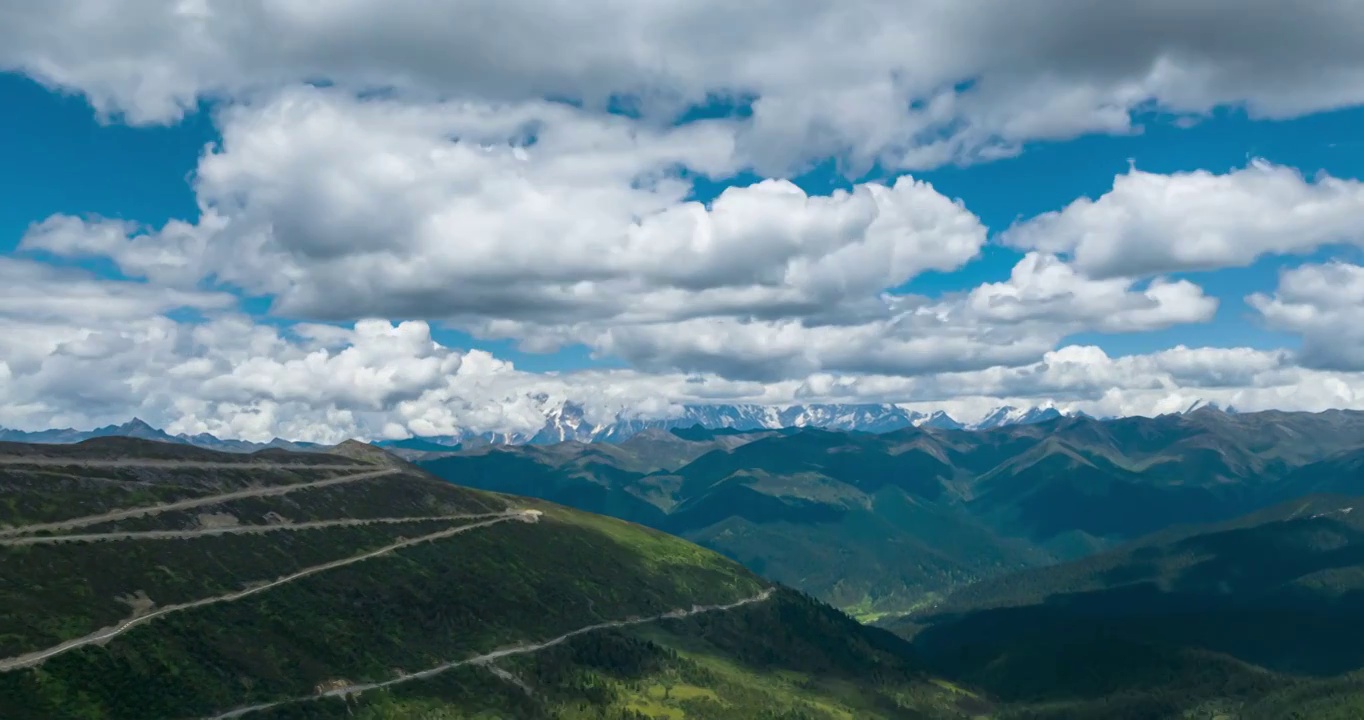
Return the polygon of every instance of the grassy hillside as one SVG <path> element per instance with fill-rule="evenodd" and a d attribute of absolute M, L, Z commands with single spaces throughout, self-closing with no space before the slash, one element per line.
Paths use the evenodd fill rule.
<path fill-rule="evenodd" d="M 8 508 L 0 544 L 0 715 L 9 718 L 486 718 L 952 718 L 990 711 L 987 701 L 922 674 L 907 642 L 855 622 L 810 598 L 772 586 L 720 555 L 651 529 L 544 503 L 457 487 L 372 451 L 351 446 L 344 455 L 223 456 L 213 453 L 171 458 L 156 444 L 123 440 L 115 446 L 50 448 L 6 447 L 0 454 L 0 495 Z"/>
<path fill-rule="evenodd" d="M 1358 466 L 1358 445 L 1364 437 L 1364 412 L 1228 414 L 1207 409 L 1185 415 L 1100 421 L 1089 418 L 1066 418 L 981 432 L 911 428 L 881 435 L 812 429 L 732 436 L 680 431 L 618 446 L 565 443 L 556 446 L 487 448 L 433 459 L 423 465 L 437 475 L 466 486 L 534 496 L 660 528 L 725 554 L 768 578 L 791 585 L 867 619 L 920 610 L 959 588 L 1023 569 L 1083 557 L 1173 526 L 1225 521 L 1315 488 L 1347 487 Z M 1332 473 L 1306 469 L 1331 461 Z"/>
<path fill-rule="evenodd" d="M 1211 527 L 1175 529 L 1091 558 L 1054 567 L 1026 571 L 961 590 L 933 610 L 889 625 L 909 638 L 937 670 L 986 689 L 1013 709 L 1007 716 L 1060 718 L 1159 717 L 1358 717 L 1364 714 L 1364 685 L 1358 672 L 1364 667 L 1364 520 L 1353 508 L 1364 510 L 1364 498 L 1320 496 L 1305 498 Z"/>

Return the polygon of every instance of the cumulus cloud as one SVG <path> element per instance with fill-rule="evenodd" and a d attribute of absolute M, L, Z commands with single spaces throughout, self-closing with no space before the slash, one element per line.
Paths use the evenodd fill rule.
<path fill-rule="evenodd" d="M 879 321 L 853 325 L 807 325 L 798 320 L 750 321 L 727 318 L 710 318 L 673 323 L 608 327 L 582 338 L 592 347 L 627 360 L 634 366 L 650 370 L 708 372 L 727 377 L 758 380 L 797 378 L 819 371 L 905 375 L 921 374 L 951 369 L 972 369 L 999 364 L 1014 365 L 1033 361 L 1053 345 L 1055 337 L 1012 334 L 993 338 L 987 329 L 953 325 L 931 315 L 908 312 Z"/>
<path fill-rule="evenodd" d="M 1164 328 L 1176 324 L 1211 321 L 1218 305 L 1217 300 L 1204 295 L 1200 287 L 1186 280 L 1172 281 L 1157 278 L 1144 288 L 1134 290 L 1135 281 L 1131 278 L 1090 279 L 1053 255 L 1029 253 L 1014 268 L 1008 282 L 985 284 L 971 291 L 962 310 L 977 321 L 1003 324 L 1050 323 L 1064 332 L 1087 329 L 1109 332 L 1139 332 Z"/>
<path fill-rule="evenodd" d="M 1092 346 L 1058 346 L 1074 333 L 1139 333 L 1212 320 L 1219 302 L 1176 274 L 1364 239 L 1364 191 L 1356 180 L 1314 177 L 1260 160 L 1227 173 L 1120 174 L 1108 193 L 1017 224 L 1002 239 L 1024 253 L 1007 278 L 932 298 L 896 290 L 925 272 L 960 270 L 982 251 L 988 231 L 968 208 L 909 175 L 814 197 L 782 178 L 829 158 L 850 175 L 989 160 L 1019 152 L 1028 141 L 1139 131 L 1137 116 L 1153 108 L 1189 118 L 1229 104 L 1275 118 L 1364 103 L 1364 10 L 1348 0 L 1325 0 L 1290 13 L 1269 0 L 1113 3 L 1048 0 L 987 10 L 948 0 L 574 2 L 371 0 L 164 0 L 0 2 L 0 70 L 18 70 L 54 88 L 83 94 L 106 119 L 137 124 L 173 122 L 208 99 L 222 140 L 206 148 L 191 178 L 200 212 L 153 228 L 120 219 L 58 215 L 34 223 L 20 243 L 25 259 L 0 259 L 0 426 L 91 425 L 139 415 L 177 431 L 316 440 L 537 429 L 548 406 L 579 399 L 594 422 L 624 414 L 663 415 L 688 402 L 894 401 L 971 416 L 1003 402 L 1055 401 L 1096 414 L 1164 412 L 1203 398 L 1247 408 L 1360 406 L 1362 271 L 1353 265 L 1306 266 L 1285 274 L 1276 293 L 1248 298 L 1270 326 L 1303 336 L 1301 352 L 1192 348 L 1115 358 Z M 529 374 L 485 352 L 446 347 L 432 337 L 431 322 L 544 352 L 575 343 L 628 362 L 632 369 Z M 695 178 L 765 177 L 697 203 Z M 108 258 L 130 281 L 101 279 L 64 265 L 87 257 Z M 239 294 L 270 301 L 272 322 L 232 314 Z"/>
<path fill-rule="evenodd" d="M 527 373 L 483 351 L 461 351 L 433 341 L 426 323 L 367 320 L 348 326 L 269 327 L 235 315 L 200 323 L 176 322 L 164 317 L 116 320 L 96 327 L 73 321 L 37 323 L 0 319 L 0 330 L 9 341 L 0 347 L 0 426 L 30 429 L 59 425 L 90 427 L 138 415 L 173 432 L 206 433 L 261 441 L 276 436 L 332 443 L 351 436 L 370 438 L 454 434 L 464 431 L 533 432 L 543 425 L 545 412 L 571 399 L 582 404 L 590 421 L 601 423 L 617 416 L 667 417 L 685 403 L 899 402 L 923 409 L 944 409 L 968 420 L 999 404 L 1048 402 L 1097 414 L 1153 414 L 1181 409 L 1196 399 L 1210 399 L 1250 410 L 1272 407 L 1315 410 L 1331 407 L 1364 407 L 1360 373 L 1297 367 L 1288 353 L 1245 349 L 1176 348 L 1153 354 L 1113 358 L 1093 346 L 1067 346 L 1025 365 L 904 376 L 813 373 L 807 377 L 769 382 L 728 380 L 714 374 L 601 370 L 556 374 Z"/>
<path fill-rule="evenodd" d="M 103 280 L 79 269 L 63 269 L 39 262 L 0 256 L 0 317 L 42 321 L 46 320 L 76 318 L 87 322 L 145 317 L 176 309 L 221 310 L 234 306 L 238 300 L 228 293 L 175 290 L 140 283 Z"/>
<path fill-rule="evenodd" d="M 1152 355 L 1110 358 L 1097 348 L 1072 346 L 1053 351 L 1024 333 L 990 336 L 1003 328 L 1042 327 L 1017 314 L 992 325 L 977 297 L 1075 294 L 1085 300 L 1071 305 L 1118 318 L 1125 312 L 1150 313 L 1152 306 L 1126 297 L 1143 295 L 1117 282 L 1085 280 L 1051 258 L 1033 256 L 1021 263 L 1011 279 L 947 301 L 922 301 L 879 325 L 725 328 L 709 335 L 681 320 L 667 329 L 693 337 L 693 347 L 668 345 L 667 353 L 710 353 L 711 371 L 680 372 L 672 360 L 651 371 L 645 357 L 637 369 L 540 374 L 524 372 L 486 352 L 455 349 L 434 340 L 428 323 L 365 319 L 347 324 L 265 324 L 230 312 L 231 296 L 95 278 L 86 272 L 9 258 L 0 262 L 6 302 L 0 304 L 0 398 L 0 426 L 32 429 L 57 425 L 88 427 L 141 416 L 172 431 L 264 440 L 277 436 L 330 443 L 348 437 L 458 434 L 463 431 L 534 432 L 543 424 L 545 412 L 567 401 L 581 402 L 592 423 L 626 416 L 667 417 L 685 403 L 909 402 L 971 416 L 991 404 L 1052 400 L 1097 413 L 1153 413 L 1205 396 L 1242 407 L 1360 405 L 1358 373 L 1303 369 L 1285 352 L 1180 348 Z M 174 320 L 161 313 L 183 308 L 205 311 L 208 318 Z M 920 323 L 924 340 L 896 331 L 894 323 Z M 762 362 L 787 366 L 781 373 L 752 372 Z M 723 365 L 749 360 L 748 371 Z M 967 316 L 983 312 L 974 331 Z"/>
<path fill-rule="evenodd" d="M 1269 327 L 1300 335 L 1302 343 L 1299 355 L 1302 362 L 1313 367 L 1343 370 L 1364 370 L 1364 267 L 1343 262 L 1334 262 L 1325 264 L 1310 264 L 1284 271 L 1275 294 L 1256 293 L 1246 299 L 1261 314 Z"/>
<path fill-rule="evenodd" d="M 723 121 L 662 130 L 544 102 L 508 106 L 464 103 L 415 104 L 357 99 L 340 93 L 298 88 L 258 107 L 240 107 L 224 114 L 220 149 L 204 155 L 195 178 L 204 218 L 193 227 L 180 223 L 116 240 L 125 224 L 57 216 L 34 227 L 23 246 L 67 255 L 108 254 L 126 271 L 163 282 L 192 282 L 210 276 L 257 294 L 272 294 L 279 313 L 336 319 L 363 316 L 523 319 L 555 315 L 564 321 L 632 316 L 659 319 L 714 313 L 803 314 L 861 299 L 929 269 L 952 270 L 974 256 L 985 241 L 985 229 L 970 211 L 908 176 L 890 185 L 862 185 L 830 196 L 810 197 L 789 182 L 774 180 L 728 189 L 707 207 L 687 199 L 692 185 L 678 170 L 725 176 L 735 170 L 731 132 Z"/>
<path fill-rule="evenodd" d="M 1082 197 L 1060 211 L 1046 213 L 1014 226 L 1004 234 L 1004 242 L 1017 247 L 1071 255 L 1076 268 L 1095 277 L 1129 276 L 1249 265 L 1263 255 L 1306 252 L 1332 243 L 1364 243 L 1364 182 L 1323 176 L 1310 180 L 1292 168 L 1257 159 L 1244 168 L 1220 175 L 1204 170 L 1161 175 L 1133 169 L 1114 178 L 1113 189 L 1096 200 Z"/>
<path fill-rule="evenodd" d="M 552 404 L 589 395 L 594 418 L 635 406 L 647 409 L 659 395 L 658 379 L 642 373 L 601 371 L 573 377 L 524 373 L 482 351 L 462 351 L 433 342 L 427 323 L 365 320 L 348 327 L 298 326 L 283 330 L 229 314 L 203 323 L 179 323 L 162 316 L 143 319 L 122 319 L 95 326 L 73 321 L 29 322 L 0 318 L 0 330 L 8 340 L 0 349 L 0 426 L 28 429 L 56 426 L 90 427 L 138 415 L 173 432 L 208 433 L 263 441 L 276 436 L 333 443 L 347 437 L 453 434 L 463 429 L 506 432 L 536 430 L 544 423 L 543 411 Z M 766 393 L 766 387 L 711 379 L 673 377 L 664 382 L 722 396 Z"/>
<path fill-rule="evenodd" d="M 769 380 L 827 372 L 896 375 L 912 375 L 1033 364 L 1068 335 L 1080 332 L 1137 332 L 1211 320 L 1218 303 L 1189 281 L 1170 282 L 1158 279 L 1139 289 L 1133 279 L 1089 280 L 1052 255 L 1028 254 L 1015 266 L 1008 281 L 981 285 L 970 292 L 934 299 L 902 295 L 882 295 L 874 312 L 870 301 L 854 322 L 838 323 L 791 319 L 766 320 L 725 317 L 700 318 L 668 323 L 621 323 L 608 326 L 571 328 L 563 339 L 582 343 L 646 369 L 713 372 L 728 377 Z M 532 328 L 515 328 L 513 335 L 536 336 Z"/>
<path fill-rule="evenodd" d="M 22 246 L 67 256 L 108 255 L 127 273 L 183 287 L 211 279 L 271 298 L 276 315 L 338 321 L 367 317 L 419 318 L 447 322 L 488 338 L 514 338 L 534 352 L 580 343 L 651 370 L 716 372 L 727 377 L 771 380 L 824 371 L 911 374 L 1032 362 L 1070 333 L 1143 331 L 1210 319 L 1217 303 L 1188 281 L 1091 280 L 1054 256 L 1030 253 L 1007 281 L 982 286 L 967 296 L 931 299 L 884 294 L 928 270 L 954 271 L 979 254 L 987 230 L 967 208 L 910 176 L 813 197 L 783 179 L 728 188 L 707 205 L 688 199 L 692 184 L 677 168 L 723 175 L 736 169 L 729 123 L 725 120 L 660 131 L 626 118 L 601 117 L 550 102 L 503 105 L 359 100 L 336 91 L 296 88 L 258 106 L 241 106 L 223 114 L 223 142 L 200 161 L 195 186 L 204 215 L 195 226 L 179 221 L 149 232 L 107 220 L 52 217 L 31 229 Z"/>
<path fill-rule="evenodd" d="M 914 168 L 1008 154 L 1028 140 L 1064 138 L 1087 132 L 1131 132 L 1133 112 L 1153 106 L 1196 115 L 1222 105 L 1243 105 L 1255 116 L 1284 117 L 1364 102 L 1364 10 L 1349 0 L 1324 0 L 1291 12 L 1272 0 L 1147 0 L 1115 6 L 1111 2 L 1052 0 L 988 9 L 946 0 L 906 3 L 887 0 L 755 0 L 743 3 L 697 0 L 641 3 L 607 0 L 566 3 L 468 0 L 435 5 L 419 0 L 348 0 L 321 5 L 305 0 L 139 0 L 112 6 L 99 0 L 0 3 L 0 66 L 21 70 L 51 86 L 85 94 L 96 108 L 138 122 L 172 122 L 204 98 L 243 97 L 273 87 L 321 78 L 349 89 L 389 89 L 408 95 L 520 100 L 567 96 L 599 108 L 613 98 L 629 97 L 646 116 L 667 118 L 715 97 L 752 101 L 742 151 L 770 174 L 831 154 L 861 168 L 878 159 L 887 167 Z"/>
<path fill-rule="evenodd" d="M 162 287 L 194 288 L 203 277 L 212 273 L 206 262 L 207 242 L 214 229 L 221 229 L 221 218 L 209 211 L 195 224 L 173 219 L 159 229 L 145 228 L 131 221 L 94 216 L 82 217 L 55 215 L 30 225 L 20 242 L 20 249 L 43 252 L 60 257 L 108 257 L 129 277 L 145 278 Z"/>

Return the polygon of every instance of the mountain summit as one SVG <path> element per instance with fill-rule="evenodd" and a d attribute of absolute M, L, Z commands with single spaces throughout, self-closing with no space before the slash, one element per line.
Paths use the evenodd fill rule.
<path fill-rule="evenodd" d="M 914 427 L 950 430 L 958 429 L 985 430 L 1016 424 L 1034 424 L 1061 417 L 1065 414 L 1050 405 L 1021 408 L 1006 406 L 995 409 L 977 423 L 962 423 L 944 411 L 922 412 L 890 404 L 804 404 L 781 406 L 746 404 L 686 404 L 677 415 L 665 418 L 645 418 L 623 413 L 600 425 L 589 421 L 582 405 L 573 401 L 554 402 L 537 396 L 545 422 L 535 431 L 484 431 L 464 430 L 448 435 L 376 441 L 381 447 L 440 452 L 471 444 L 516 445 L 548 445 L 568 441 L 618 443 L 644 431 L 694 428 L 747 431 L 810 427 L 853 432 L 884 433 Z M 0 429 L 0 441 L 35 443 L 74 443 L 96 437 L 131 437 L 177 443 L 230 452 L 251 452 L 268 448 L 314 451 L 321 445 L 277 438 L 265 443 L 220 438 L 209 433 L 171 435 L 136 417 L 129 422 L 85 431 L 68 428 L 34 431 Z"/>

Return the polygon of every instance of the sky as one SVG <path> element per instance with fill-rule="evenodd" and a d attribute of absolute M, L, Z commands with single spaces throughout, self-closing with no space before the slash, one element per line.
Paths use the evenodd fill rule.
<path fill-rule="evenodd" d="M 450 0 L 128 0 L 0 1 L 0 391 L 0 428 L 93 427 L 139 417 L 170 432 L 319 441 L 535 429 L 563 401 L 581 403 L 590 421 L 671 415 L 686 403 L 888 402 L 971 420 L 1000 405 L 1051 405 L 1098 415 L 1159 415 L 1204 399 L 1243 410 L 1364 408 L 1364 44 L 1364 7 L 1349 0 L 1324 0 L 1301 7 L 1265 0 L 1040 0 L 1016 7 L 937 0 L 657 0 Z"/>

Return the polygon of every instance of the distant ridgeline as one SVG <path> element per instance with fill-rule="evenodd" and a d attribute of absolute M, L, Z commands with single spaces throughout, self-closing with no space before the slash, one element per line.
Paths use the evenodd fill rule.
<path fill-rule="evenodd" d="M 640 419 L 622 414 L 610 423 L 595 425 L 586 420 L 583 407 L 570 401 L 552 405 L 547 398 L 537 397 L 542 403 L 543 427 L 526 432 L 491 432 L 464 430 L 451 435 L 379 441 L 381 447 L 429 451 L 448 451 L 467 444 L 551 444 L 566 441 L 597 442 L 620 442 L 641 432 L 693 428 L 740 431 L 809 427 L 880 433 L 911 427 L 988 429 L 1005 425 L 1040 422 L 1062 416 L 1055 408 L 998 408 L 977 423 L 962 424 L 943 412 L 921 413 L 889 404 L 819 404 L 778 407 L 757 405 L 685 405 L 678 416 L 660 419 Z M 0 428 L 0 441 L 31 443 L 73 443 L 97 437 L 128 437 L 184 444 L 231 452 L 253 452 L 261 449 L 318 450 L 318 444 L 277 438 L 264 443 L 219 438 L 209 433 L 172 435 L 135 417 L 130 422 L 83 431 L 66 428 L 30 432 Z"/>
<path fill-rule="evenodd" d="M 1081 557 L 1175 525 L 1222 521 L 1305 494 L 1362 491 L 1348 453 L 1364 451 L 1364 412 L 1230 413 L 1206 406 L 1186 414 L 1108 420 L 1074 417 L 974 431 L 914 427 L 878 434 L 836 432 L 812 428 L 754 431 L 687 429 L 645 431 L 617 444 L 562 443 L 545 446 L 484 446 L 445 451 L 395 450 L 439 476 L 468 487 L 528 495 L 637 522 L 688 538 L 739 561 L 760 574 L 811 593 L 865 619 L 929 608 L 954 588 L 1010 572 Z"/>
<path fill-rule="evenodd" d="M 225 453 L 179 444 L 107 436 L 69 445 L 0 444 L 0 715 L 8 718 L 263 718 L 769 718 L 1342 719 L 1364 714 L 1364 426 L 1358 413 L 1232 415 L 1210 410 L 1155 419 L 1062 419 L 977 432 L 913 428 L 878 435 L 817 430 L 643 432 L 622 443 L 477 448 L 408 454 L 458 484 L 443 481 L 381 448 L 352 442 L 320 452 Z M 521 494 L 603 511 L 699 540 L 718 554 L 673 536 Z M 869 627 L 773 580 L 790 582 L 861 615 Z"/>
<path fill-rule="evenodd" d="M 719 718 L 967 718 L 994 707 L 980 695 L 927 675 L 906 640 L 862 625 L 803 595 L 769 584 L 722 556 L 656 531 L 540 501 L 467 489 L 436 479 L 376 447 L 348 442 L 326 453 L 265 452 L 227 454 L 184 445 L 106 436 L 71 445 L 0 444 L 0 716 L 7 720 L 247 718 Z"/>
<path fill-rule="evenodd" d="M 1364 717 L 1364 497 L 1317 495 L 1293 500 L 1228 522 L 1168 530 L 1123 547 L 1074 562 L 1022 572 L 964 588 L 922 615 L 886 621 L 886 626 L 909 638 L 935 670 L 983 689 L 1024 717 L 1113 718 L 1238 718 L 1340 720 Z M 1351 481 L 1357 494 L 1364 483 L 1356 465 Z"/>
<path fill-rule="evenodd" d="M 1358 719 L 1364 712 L 1364 412 L 1233 414 L 1206 407 L 1184 415 L 1108 420 L 1067 418 L 978 432 L 913 428 L 877 435 L 806 429 L 793 432 L 649 432 L 615 445 L 567 443 L 544 447 L 492 447 L 412 455 L 431 472 L 463 485 L 534 495 L 667 530 L 719 551 L 773 580 L 793 585 L 912 640 L 917 654 L 935 673 L 994 701 L 990 718 Z"/>

